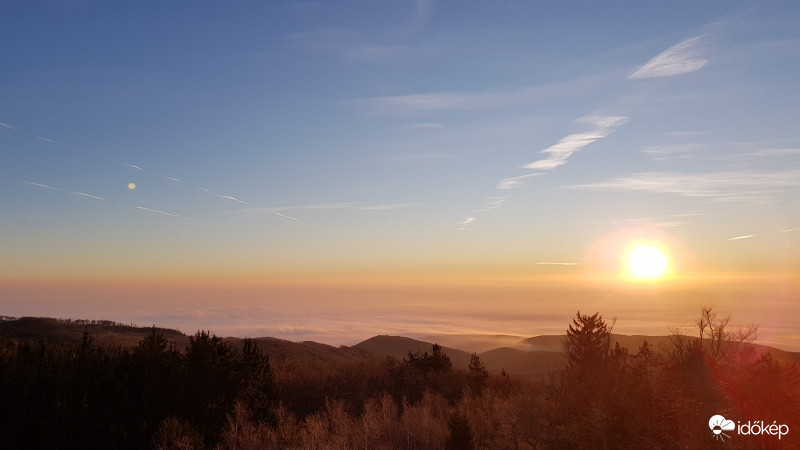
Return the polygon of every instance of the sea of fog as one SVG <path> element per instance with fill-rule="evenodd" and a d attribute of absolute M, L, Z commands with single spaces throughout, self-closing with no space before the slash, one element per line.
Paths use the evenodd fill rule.
<path fill-rule="evenodd" d="M 351 287 L 346 284 L 320 285 L 265 286 L 252 284 L 219 286 L 177 285 L 96 286 L 90 284 L 57 288 L 42 286 L 0 286 L 0 314 L 13 317 L 30 316 L 113 320 L 119 322 L 175 328 L 189 334 L 203 328 L 223 336 L 276 337 L 294 341 L 310 340 L 333 345 L 352 345 L 376 335 L 398 335 L 420 338 L 441 335 L 503 335 L 522 338 L 546 334 L 563 334 L 576 313 L 591 314 L 599 312 L 609 321 L 616 318 L 614 332 L 622 334 L 665 335 L 675 328 L 688 335 L 698 334 L 694 323 L 702 306 L 713 306 L 720 318 L 732 314 L 731 326 L 759 324 L 758 342 L 791 351 L 800 351 L 800 291 L 796 283 L 746 280 L 687 284 L 683 285 L 647 284 L 624 286 L 534 282 L 509 286 L 474 284 L 468 287 L 377 285 Z"/>

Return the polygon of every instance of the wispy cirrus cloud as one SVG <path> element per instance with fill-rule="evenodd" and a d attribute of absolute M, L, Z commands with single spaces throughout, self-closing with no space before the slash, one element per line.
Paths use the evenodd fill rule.
<path fill-rule="evenodd" d="M 594 221 L 594 223 L 605 225 L 613 225 L 618 227 L 623 226 L 629 228 L 644 228 L 648 229 L 669 228 L 675 228 L 682 227 L 690 223 L 689 221 L 663 220 L 657 218 L 647 217 L 631 217 L 629 218 L 615 218 L 612 220 L 606 220 Z M 667 217 L 675 217 L 671 215 L 667 215 Z"/>
<path fill-rule="evenodd" d="M 422 112 L 469 110 L 475 110 L 503 106 L 521 102 L 517 91 L 512 92 L 482 93 L 440 92 L 377 97 L 353 100 L 354 104 L 374 114 L 410 114 Z"/>
<path fill-rule="evenodd" d="M 781 157 L 793 155 L 800 155 L 800 148 L 766 148 L 753 152 L 744 154 L 743 156 L 762 157 Z"/>
<path fill-rule="evenodd" d="M 466 217 L 461 221 L 459 223 L 460 227 L 457 229 L 462 230 L 463 230 L 473 223 L 477 220 L 475 217 Z"/>
<path fill-rule="evenodd" d="M 410 207 L 419 205 L 416 203 L 380 204 L 376 204 L 353 202 L 340 202 L 338 203 L 324 203 L 305 205 L 293 205 L 270 207 L 255 207 L 247 210 L 257 212 L 261 211 L 274 213 L 279 211 L 298 210 L 329 210 L 348 209 L 368 211 L 380 211 L 393 210 Z"/>
<path fill-rule="evenodd" d="M 416 206 L 419 204 L 417 203 L 402 203 L 398 204 L 363 204 L 354 208 L 357 209 L 367 211 L 384 211 L 401 209 Z"/>
<path fill-rule="evenodd" d="M 428 111 L 467 109 L 479 109 L 513 104 L 522 101 L 528 101 L 539 93 L 539 87 L 489 94 L 463 94 L 445 93 L 374 98 L 368 99 L 372 107 L 379 110 L 401 113 Z M 555 144 L 541 151 L 549 156 L 522 166 L 538 172 L 499 180 L 495 188 L 505 190 L 520 188 L 527 179 L 553 170 L 565 164 L 572 155 L 588 145 L 608 136 L 631 119 L 621 116 L 587 116 L 578 120 L 593 126 L 591 130 L 567 135 Z M 706 65 L 708 61 L 700 55 L 699 36 L 683 41 L 665 50 L 629 75 L 627 79 L 641 79 L 667 77 L 697 71 Z M 648 147 L 642 150 L 658 159 L 670 157 L 686 157 L 701 148 L 697 146 L 686 146 Z M 633 187 L 635 180 L 628 180 L 627 185 Z M 465 224 L 459 223 L 462 229 L 474 221 Z M 612 184 L 605 184 L 609 189 Z"/>
<path fill-rule="evenodd" d="M 392 62 L 406 59 L 410 57 L 413 52 L 412 48 L 408 46 L 396 45 L 359 45 L 343 51 L 343 55 L 347 58 L 354 61 L 374 63 L 379 62 Z"/>
<path fill-rule="evenodd" d="M 641 148 L 642 153 L 652 156 L 655 159 L 660 160 L 676 158 L 688 158 L 708 148 L 707 145 L 699 143 L 682 143 L 684 144 L 661 145 L 655 145 L 645 146 Z"/>
<path fill-rule="evenodd" d="M 592 130 L 585 132 L 571 134 L 563 138 L 556 144 L 541 151 L 541 153 L 548 154 L 548 157 L 522 166 L 529 169 L 550 171 L 566 163 L 569 157 L 576 152 L 588 145 L 611 134 L 620 126 L 629 121 L 629 117 L 615 116 L 588 116 L 579 119 L 579 122 L 587 123 L 593 126 Z"/>
<path fill-rule="evenodd" d="M 475 92 L 461 92 L 445 91 L 369 97 L 352 99 L 346 102 L 368 114 L 381 115 L 409 115 L 422 113 L 483 110 L 529 104 L 546 99 L 562 96 L 572 97 L 584 93 L 591 94 L 611 78 L 611 74 L 603 74 L 581 77 L 561 82 L 513 88 L 498 89 Z"/>
<path fill-rule="evenodd" d="M 542 175 L 545 174 L 541 172 L 538 172 L 505 179 L 499 181 L 495 187 L 496 189 L 500 189 L 505 190 L 514 189 L 523 185 L 526 179 Z"/>
<path fill-rule="evenodd" d="M 699 47 L 700 37 L 698 36 L 683 41 L 665 50 L 639 68 L 628 77 L 628 79 L 647 79 L 674 76 L 694 72 L 701 69 L 708 63 L 707 59 L 703 58 Z"/>
<path fill-rule="evenodd" d="M 431 13 L 431 0 L 415 0 L 414 10 L 415 16 L 416 26 L 420 26 L 429 20 Z"/>
<path fill-rule="evenodd" d="M 417 123 L 405 126 L 404 129 L 437 129 L 442 128 L 445 126 L 444 125 L 440 123 L 427 122 L 425 123 Z"/>
<path fill-rule="evenodd" d="M 570 134 L 563 138 L 557 143 L 539 152 L 549 155 L 547 157 L 522 166 L 523 168 L 537 170 L 535 172 L 500 180 L 494 187 L 500 190 L 507 190 L 516 189 L 524 185 L 527 179 L 543 175 L 548 172 L 565 164 L 574 153 L 594 142 L 607 136 L 615 131 L 622 125 L 629 121 L 629 117 L 619 116 L 587 116 L 579 118 L 577 122 L 591 125 L 593 129 L 583 132 Z M 490 198 L 489 206 L 476 211 L 474 213 L 490 211 L 498 208 L 510 198 L 509 196 Z M 459 229 L 464 229 L 475 221 L 475 217 L 471 217 L 466 221 L 459 222 Z"/>
<path fill-rule="evenodd" d="M 273 214 L 283 218 L 297 222 L 302 224 L 306 224 L 306 222 L 293 216 L 285 214 L 281 211 L 291 211 L 289 210 L 302 211 L 349 210 L 372 211 L 387 211 L 416 206 L 416 203 L 388 204 L 343 203 L 328 203 L 305 205 L 295 205 L 271 207 L 256 207 L 252 206 L 243 210 L 251 212 L 265 212 Z"/>
<path fill-rule="evenodd" d="M 284 41 L 305 50 L 318 53 L 324 53 L 350 61 L 364 63 L 382 63 L 406 60 L 414 54 L 414 49 L 406 45 L 385 45 L 366 42 L 358 32 L 352 30 L 335 28 L 319 28 L 313 30 L 293 33 L 286 36 Z"/>
<path fill-rule="evenodd" d="M 389 162 L 397 162 L 402 163 L 431 161 L 438 160 L 453 159 L 457 158 L 457 155 L 453 153 L 441 152 L 430 152 L 426 153 L 421 153 L 403 154 L 391 155 L 376 157 L 375 160 Z"/>
<path fill-rule="evenodd" d="M 691 213 L 682 213 L 668 214 L 667 217 L 679 217 L 677 218 L 694 217 L 703 216 L 707 214 L 703 213 L 689 212 Z"/>
<path fill-rule="evenodd" d="M 487 212 L 501 207 L 510 197 L 508 196 L 494 196 L 488 198 L 488 204 L 485 208 L 475 211 L 476 213 L 481 212 Z"/>
<path fill-rule="evenodd" d="M 606 181 L 569 186 L 573 188 L 625 191 L 633 191 L 679 195 L 689 197 L 707 198 L 722 201 L 737 201 L 741 200 L 762 201 L 769 200 L 787 189 L 800 187 L 800 169 L 768 172 L 742 172 L 738 171 L 702 173 L 660 172 L 645 172 L 633 173 L 626 176 L 612 178 Z"/>

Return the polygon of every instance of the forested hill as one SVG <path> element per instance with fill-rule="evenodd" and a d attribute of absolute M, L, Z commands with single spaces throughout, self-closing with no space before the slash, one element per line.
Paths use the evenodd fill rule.
<path fill-rule="evenodd" d="M 447 342 L 441 346 L 456 367 L 467 368 L 472 352 L 478 354 L 491 372 L 498 373 L 503 370 L 511 374 L 526 376 L 536 375 L 560 367 L 564 362 L 563 348 L 564 335 L 541 335 L 518 340 L 495 348 L 490 337 L 483 343 L 478 336 L 451 337 L 436 341 L 436 336 L 430 336 L 424 341 L 401 336 L 378 335 L 352 346 L 337 347 L 310 341 L 296 342 L 270 337 L 254 338 L 262 350 L 269 355 L 274 362 L 287 361 L 316 362 L 320 363 L 368 361 L 390 357 L 401 359 L 414 352 L 430 352 L 435 342 Z M 57 318 L 0 316 L 0 339 L 41 339 L 56 344 L 76 344 L 81 341 L 84 332 L 88 332 L 97 344 L 108 347 L 133 348 L 147 335 L 154 330 L 162 335 L 181 352 L 189 343 L 189 335 L 175 329 L 120 323 L 108 320 L 64 319 Z M 654 352 L 667 352 L 672 346 L 669 336 L 652 336 L 611 334 L 612 340 L 633 354 L 646 341 Z M 759 344 L 747 344 L 755 358 L 768 353 L 776 361 L 786 363 L 800 363 L 800 352 L 790 352 Z M 239 346 L 242 339 L 230 337 L 223 339 L 235 346 Z M 474 348 L 489 348 L 489 351 L 475 351 Z"/>
<path fill-rule="evenodd" d="M 190 336 L 178 330 L 153 326 L 146 327 L 133 324 L 125 324 L 107 320 L 66 319 L 34 317 L 15 318 L 6 316 L 0 316 L 0 340 L 39 339 L 55 345 L 77 345 L 82 341 L 84 333 L 88 333 L 97 345 L 110 348 L 119 347 L 130 349 L 135 347 L 148 335 L 154 331 L 164 336 L 170 344 L 174 344 L 177 350 L 182 351 L 189 345 Z M 355 347 L 337 347 L 314 342 L 296 342 L 270 337 L 259 337 L 252 340 L 275 362 L 294 361 L 317 363 L 381 360 L 384 356 Z M 237 348 L 242 345 L 241 338 L 229 337 L 222 340 Z"/>
<path fill-rule="evenodd" d="M 606 448 L 717 448 L 714 430 L 709 428 L 709 419 L 718 416 L 780 424 L 782 436 L 733 436 L 724 448 L 778 448 L 800 448 L 793 424 L 800 423 L 800 366 L 779 361 L 797 360 L 797 354 L 735 340 L 742 333 L 725 328 L 708 307 L 700 318 L 715 338 L 614 336 L 601 316 L 576 316 L 576 326 L 562 336 L 540 336 L 479 353 L 397 336 L 378 336 L 351 347 L 336 347 L 310 342 L 293 342 L 272 338 L 221 338 L 202 330 L 188 337 L 179 331 L 95 321 L 26 318 L 0 321 L 0 431 L 4 448 L 220 448 L 385 448 L 585 448 L 604 441 Z M 673 348 L 661 347 L 657 340 L 666 338 Z"/>
<path fill-rule="evenodd" d="M 560 367 L 564 364 L 563 344 L 565 335 L 541 335 L 520 340 L 509 345 L 482 352 L 476 352 L 491 372 L 498 373 L 503 370 L 513 375 L 532 376 L 538 375 Z M 399 358 L 405 357 L 409 352 L 430 352 L 434 343 L 405 337 L 380 335 L 364 341 L 354 346 L 382 355 Z M 611 334 L 612 346 L 617 344 L 631 354 L 635 354 L 646 341 L 651 351 L 661 354 L 669 353 L 673 346 L 670 336 L 621 335 Z M 748 355 L 747 360 L 751 362 L 759 359 L 762 355 L 769 354 L 775 362 L 800 364 L 800 352 L 790 352 L 760 344 L 743 344 L 743 354 Z M 476 341 L 476 337 L 469 337 L 470 346 L 459 349 L 452 340 L 446 339 L 450 346 L 443 346 L 443 350 L 451 359 L 456 367 L 466 368 L 470 362 L 471 347 L 487 346 Z M 691 340 L 697 338 L 685 337 Z"/>
<path fill-rule="evenodd" d="M 498 373 L 505 372 L 516 376 L 533 377 L 543 376 L 555 369 L 561 368 L 565 362 L 565 357 L 560 346 L 549 351 L 529 351 L 508 347 L 504 347 L 482 352 L 472 352 L 477 354 L 491 373 Z M 398 336 L 390 336 L 383 335 L 373 337 L 354 346 L 377 354 L 400 359 L 408 356 L 409 353 L 431 353 L 434 343 Z M 450 347 L 442 347 L 443 352 L 448 355 L 455 368 L 467 369 L 471 359 L 471 353 L 466 351 Z"/>
<path fill-rule="evenodd" d="M 98 344 L 113 347 L 119 346 L 127 348 L 136 346 L 143 338 L 154 330 L 176 344 L 177 348 L 183 348 L 189 341 L 189 336 L 178 330 L 153 326 L 145 327 L 132 324 L 125 324 L 107 320 L 63 319 L 58 318 L 28 317 L 16 318 L 5 316 L 0 316 L 0 338 L 11 339 L 26 338 L 42 339 L 48 342 L 55 343 L 71 344 L 78 343 L 82 340 L 84 332 L 88 332 Z"/>

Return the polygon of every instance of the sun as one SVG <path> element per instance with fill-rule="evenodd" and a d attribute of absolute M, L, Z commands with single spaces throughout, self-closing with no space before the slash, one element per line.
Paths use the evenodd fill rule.
<path fill-rule="evenodd" d="M 669 265 L 669 261 L 665 253 L 655 245 L 649 244 L 637 244 L 632 247 L 627 256 L 628 266 L 630 277 L 637 280 L 658 280 L 664 278 L 667 272 Z"/>

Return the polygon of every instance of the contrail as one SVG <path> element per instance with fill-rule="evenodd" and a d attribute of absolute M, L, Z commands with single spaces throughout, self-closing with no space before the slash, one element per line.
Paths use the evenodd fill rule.
<path fill-rule="evenodd" d="M 215 194 L 211 191 L 208 189 L 202 187 L 198 187 L 198 189 L 199 189 L 213 195 L 217 195 Z"/>
<path fill-rule="evenodd" d="M 87 193 L 79 192 L 70 192 L 73 194 L 90 198 L 99 200 L 106 201 L 106 199 L 101 197 L 95 196 Z"/>
<path fill-rule="evenodd" d="M 169 216 L 174 217 L 181 217 L 181 216 L 158 210 L 148 208 L 139 206 L 135 206 L 135 208 L 142 210 L 160 214 Z"/>
<path fill-rule="evenodd" d="M 289 219 L 297 222 L 303 224 L 305 224 L 306 223 L 296 218 L 286 215 L 276 212 L 272 212 L 275 214 L 281 217 Z"/>
<path fill-rule="evenodd" d="M 57 142 L 55 140 L 48 138 L 42 136 L 34 135 L 35 138 L 49 142 L 53 143 Z"/>
<path fill-rule="evenodd" d="M 7 124 L 3 123 L 0 122 L 0 126 L 11 129 L 16 131 L 16 128 Z"/>
<path fill-rule="evenodd" d="M 27 181 L 20 181 L 20 183 L 22 183 L 41 187 L 54 190 L 60 191 L 64 191 L 63 189 L 43 184 Z"/>
<path fill-rule="evenodd" d="M 166 179 L 177 182 L 181 182 L 181 180 L 173 177 L 166 177 Z"/>
<path fill-rule="evenodd" d="M 124 163 L 120 161 L 116 160 L 112 160 L 115 162 L 122 165 L 139 170 L 139 171 L 143 171 L 144 170 L 140 167 L 136 165 Z"/>
<path fill-rule="evenodd" d="M 250 204 L 248 203 L 231 196 L 222 195 L 218 195 L 219 197 L 231 200 L 242 204 L 250 206 Z"/>
<path fill-rule="evenodd" d="M 755 236 L 751 234 L 752 235 L 746 235 L 734 237 L 727 239 L 730 241 L 738 240 L 751 238 Z"/>

